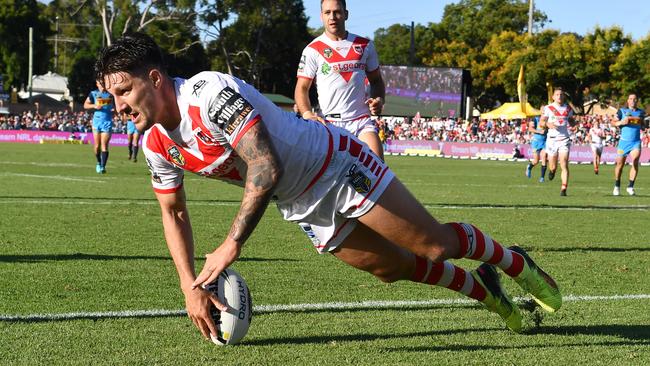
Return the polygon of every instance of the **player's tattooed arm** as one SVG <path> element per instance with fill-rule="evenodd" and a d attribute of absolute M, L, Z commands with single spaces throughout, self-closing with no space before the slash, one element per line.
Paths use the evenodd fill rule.
<path fill-rule="evenodd" d="M 245 180 L 244 193 L 239 211 L 235 218 L 230 230 L 229 237 L 241 245 L 249 237 L 261 218 L 283 173 L 283 169 L 271 142 L 270 136 L 263 122 L 259 121 L 242 136 L 235 149 L 237 153 L 247 164 L 247 172 Z"/>

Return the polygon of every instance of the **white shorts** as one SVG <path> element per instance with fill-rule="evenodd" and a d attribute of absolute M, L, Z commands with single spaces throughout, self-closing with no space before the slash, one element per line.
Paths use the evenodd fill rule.
<path fill-rule="evenodd" d="M 335 250 L 357 225 L 357 218 L 365 214 L 372 208 L 394 177 L 394 172 L 364 144 L 344 130 L 329 127 L 333 140 L 331 159 L 327 167 L 312 187 L 297 198 L 276 203 L 285 220 L 298 223 L 320 254 Z"/>
<path fill-rule="evenodd" d="M 549 156 L 554 156 L 560 153 L 569 153 L 571 143 L 568 138 L 561 137 L 559 138 L 548 138 L 546 144 L 545 150 Z"/>
<path fill-rule="evenodd" d="M 363 117 L 348 121 L 341 121 L 333 120 L 326 118 L 327 122 L 335 126 L 342 128 L 346 130 L 357 137 L 366 132 L 373 132 L 377 134 L 379 129 L 375 120 L 372 119 L 368 116 Z"/>
<path fill-rule="evenodd" d="M 591 148 L 593 152 L 599 155 L 602 154 L 603 149 L 603 145 L 601 144 L 591 144 Z"/>

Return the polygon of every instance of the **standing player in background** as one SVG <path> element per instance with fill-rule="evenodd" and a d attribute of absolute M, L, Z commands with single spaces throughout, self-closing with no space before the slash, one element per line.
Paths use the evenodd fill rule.
<path fill-rule="evenodd" d="M 546 150 L 549 168 L 549 180 L 553 180 L 557 169 L 558 159 L 560 164 L 562 184 L 560 195 L 566 197 L 567 191 L 569 175 L 569 166 L 568 162 L 570 150 L 570 136 L 568 128 L 574 125 L 573 110 L 569 105 L 565 103 L 565 96 L 562 88 L 555 88 L 553 94 L 553 103 L 549 104 L 543 109 L 539 127 L 548 129 L 546 144 Z"/>
<path fill-rule="evenodd" d="M 133 161 L 134 163 L 137 162 L 137 156 L 139 148 L 139 144 L 140 134 L 130 116 L 126 114 L 121 114 L 126 121 L 127 138 L 128 148 L 129 154 L 128 159 Z"/>
<path fill-rule="evenodd" d="M 589 132 L 588 137 L 591 146 L 593 157 L 594 174 L 598 175 L 600 162 L 603 149 L 604 130 L 601 125 L 597 120 L 595 120 Z"/>
<path fill-rule="evenodd" d="M 149 36 L 137 33 L 120 38 L 102 50 L 95 66 L 97 77 L 115 97 L 117 110 L 131 115 L 139 130 L 144 132 L 143 149 L 151 174 L 151 184 L 160 206 L 164 235 L 177 271 L 189 316 L 206 339 L 218 334 L 211 312 L 212 305 L 223 311 L 228 309 L 215 296 L 202 288 L 238 259 L 245 244 L 273 199 L 284 219 L 300 226 L 320 254 L 330 253 L 350 266 L 368 272 L 384 282 L 403 280 L 445 287 L 481 302 L 489 310 L 498 314 L 512 331 L 522 331 L 522 318 L 518 307 L 505 293 L 496 271 L 497 266 L 534 298 L 548 312 L 560 309 L 562 298 L 555 281 L 537 266 L 522 248 L 503 246 L 471 224 L 456 222 L 444 224 L 434 219 L 395 176 L 391 169 L 354 136 L 342 129 L 299 118 L 293 113 L 283 111 L 251 86 L 232 76 L 215 72 L 202 72 L 189 79 L 173 78 L 166 73 L 161 50 Z M 200 275 L 195 274 L 194 240 L 183 181 L 185 171 L 245 187 L 241 202 L 229 232 L 215 235 L 223 237 L 223 242 L 208 255 Z M 467 271 L 447 261 L 454 258 L 468 258 L 482 263 L 476 271 Z"/>
<path fill-rule="evenodd" d="M 108 159 L 109 153 L 108 149 L 112 131 L 114 106 L 113 100 L 113 96 L 105 90 L 101 83 L 97 82 L 97 89 L 90 92 L 84 103 L 84 109 L 90 110 L 94 110 L 92 125 L 94 144 L 94 152 L 97 160 L 96 169 L 96 173 L 106 173 L 106 164 Z"/>
<path fill-rule="evenodd" d="M 349 18 L 345 0 L 321 0 L 321 11 L 320 16 L 325 30 L 323 34 L 316 38 L 303 50 L 297 73 L 297 80 L 294 97 L 300 113 L 304 119 L 316 119 L 346 129 L 368 145 L 374 153 L 383 160 L 383 151 L 376 122 L 369 115 L 380 115 L 384 105 L 385 87 L 379 68 L 378 56 L 372 41 L 345 31 L 345 21 Z M 323 115 L 319 116 L 313 112 L 309 98 L 309 90 L 315 78 L 319 103 Z M 365 79 L 369 81 L 369 99 L 366 94 Z"/>
<path fill-rule="evenodd" d="M 528 122 L 529 131 L 532 133 L 531 142 L 531 149 L 533 154 L 533 158 L 526 168 L 526 177 L 531 178 L 532 174 L 532 170 L 537 164 L 541 162 L 541 175 L 538 182 L 543 183 L 545 180 L 545 175 L 547 167 L 547 160 L 545 149 L 548 129 L 539 127 L 540 116 L 536 116 Z M 545 108 L 542 105 L 542 110 Z"/>
<path fill-rule="evenodd" d="M 635 195 L 634 184 L 637 176 L 641 147 L 640 131 L 647 127 L 644 120 L 645 116 L 644 110 L 637 108 L 638 99 L 636 94 L 629 94 L 625 108 L 620 108 L 617 112 L 617 120 L 612 123 L 615 126 L 620 128 L 620 137 L 617 149 L 617 154 L 615 170 L 615 184 L 613 192 L 614 196 L 620 196 L 620 185 L 621 175 L 625 164 L 626 158 L 629 154 L 632 160 L 629 176 L 629 183 L 627 189 L 628 195 Z"/>

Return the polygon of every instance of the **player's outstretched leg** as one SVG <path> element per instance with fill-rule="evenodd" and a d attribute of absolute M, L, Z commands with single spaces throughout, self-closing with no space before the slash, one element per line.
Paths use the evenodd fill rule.
<path fill-rule="evenodd" d="M 507 275 L 511 277 L 527 292 L 536 300 L 545 311 L 553 312 L 560 308 L 563 301 L 558 287 L 554 280 L 540 268 L 536 264 L 522 248 L 515 246 L 506 249 L 489 236 L 483 233 L 477 228 L 472 225 L 464 223 L 450 223 L 457 233 L 461 249 L 458 257 L 473 259 L 492 264 L 502 269 Z"/>
<path fill-rule="evenodd" d="M 490 264 L 484 264 L 470 273 L 446 261 L 434 264 L 431 260 L 416 256 L 415 269 L 410 281 L 445 287 L 461 293 L 480 302 L 490 311 L 498 314 L 505 322 L 507 327 L 516 332 L 522 332 L 522 318 L 518 307 L 512 300 L 502 286 L 495 269 Z"/>
<path fill-rule="evenodd" d="M 522 319 L 518 308 L 508 296 L 501 286 L 498 277 L 486 270 L 470 272 L 458 267 L 447 261 L 434 262 L 429 259 L 418 256 L 390 242 L 359 222 L 353 232 L 331 253 L 341 260 L 356 268 L 370 273 L 383 282 L 392 282 L 400 280 L 408 280 L 429 285 L 444 287 L 481 302 L 487 309 L 498 314 L 506 323 L 507 327 L 516 332 L 520 332 L 522 328 Z"/>
<path fill-rule="evenodd" d="M 562 297 L 559 288 L 553 278 L 540 268 L 530 257 L 523 248 L 517 246 L 513 246 L 509 249 L 524 257 L 526 264 L 523 271 L 514 279 L 524 290 L 528 292 L 539 305 L 545 310 L 549 312 L 554 312 L 560 308 L 562 304 Z"/>
<path fill-rule="evenodd" d="M 473 278 L 486 289 L 486 298 L 480 302 L 490 311 L 497 313 L 505 322 L 508 328 L 517 333 L 522 332 L 522 317 L 518 307 L 512 300 L 502 286 L 497 272 L 494 266 L 483 262 L 476 270 L 471 272 Z"/>

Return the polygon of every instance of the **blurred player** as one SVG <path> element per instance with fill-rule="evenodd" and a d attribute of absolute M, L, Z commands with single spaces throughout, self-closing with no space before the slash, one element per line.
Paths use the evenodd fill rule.
<path fill-rule="evenodd" d="M 532 133 L 531 142 L 531 149 L 533 154 L 533 158 L 526 168 L 526 176 L 531 179 L 532 173 L 532 169 L 539 163 L 541 163 L 541 174 L 538 182 L 543 183 L 545 180 L 545 175 L 547 167 L 547 161 L 545 148 L 547 136 L 547 129 L 539 127 L 540 116 L 536 116 L 528 122 L 529 131 Z"/>
<path fill-rule="evenodd" d="M 345 0 L 321 0 L 321 11 L 320 15 L 324 28 L 324 33 L 312 41 L 303 51 L 297 73 L 297 80 L 294 97 L 298 108 L 304 119 L 317 119 L 346 129 L 367 144 L 375 154 L 383 160 L 383 151 L 376 122 L 369 115 L 380 115 L 384 105 L 385 87 L 379 67 L 378 56 L 372 41 L 348 32 L 345 27 L 348 14 Z M 319 103 L 323 116 L 319 116 L 313 113 L 309 97 L 309 90 L 314 79 L 317 87 Z M 369 99 L 366 94 L 365 78 L 369 83 Z"/>
<path fill-rule="evenodd" d="M 617 149 L 617 154 L 615 170 L 615 184 L 613 192 L 614 196 L 620 196 L 620 184 L 621 176 L 628 154 L 632 158 L 632 162 L 629 175 L 629 183 L 626 190 L 629 195 L 635 195 L 634 186 L 638 171 L 639 160 L 641 151 L 641 144 L 640 131 L 647 127 L 644 120 L 645 116 L 644 110 L 637 108 L 638 99 L 636 94 L 630 94 L 627 100 L 625 108 L 620 108 L 617 112 L 617 120 L 613 122 L 613 125 L 620 128 L 620 137 Z"/>
<path fill-rule="evenodd" d="M 178 273 L 189 316 L 205 337 L 217 333 L 210 311 L 213 305 L 223 312 L 227 309 L 214 295 L 202 289 L 201 285 L 209 284 L 239 257 L 244 244 L 258 224 L 272 197 L 285 220 L 294 222 L 301 227 L 319 253 L 330 253 L 349 265 L 370 273 L 385 282 L 406 280 L 445 287 L 479 301 L 502 318 L 511 330 L 521 331 L 521 315 L 517 306 L 505 293 L 494 266 L 498 267 L 534 297 L 545 310 L 553 312 L 561 306 L 562 298 L 554 281 L 519 247 L 505 248 L 472 225 L 458 222 L 441 224 L 417 201 L 384 163 L 354 136 L 342 129 L 312 121 L 306 121 L 280 109 L 248 84 L 232 76 L 214 72 L 202 72 L 189 79 L 171 78 L 165 71 L 161 51 L 150 37 L 136 33 L 119 39 L 102 51 L 96 64 L 97 77 L 115 97 L 117 110 L 130 114 L 139 131 L 144 131 L 143 149 L 152 177 L 151 183 L 160 206 L 165 238 Z M 183 183 L 184 170 L 245 187 L 241 204 L 225 239 L 212 253 L 208 254 L 202 271 L 195 276 L 193 236 Z M 486 263 L 472 273 L 446 261 L 453 258 L 467 258 Z M 283 250 L 281 243 L 275 243 L 279 250 Z"/>
<path fill-rule="evenodd" d="M 557 169 L 558 159 L 560 164 L 562 184 L 560 195 L 566 197 L 567 191 L 569 175 L 569 166 L 568 162 L 570 150 L 570 136 L 568 127 L 574 125 L 573 111 L 571 107 L 565 103 L 565 96 L 562 88 L 555 88 L 553 95 L 553 103 L 549 104 L 543 109 L 539 127 L 548 129 L 546 144 L 546 150 L 549 168 L 549 180 L 553 180 Z"/>
<path fill-rule="evenodd" d="M 84 108 L 90 110 L 94 110 L 92 126 L 94 142 L 94 152 L 97 160 L 96 169 L 96 173 L 106 173 L 106 166 L 109 154 L 108 148 L 112 132 L 114 104 L 112 95 L 105 90 L 101 83 L 97 82 L 97 89 L 90 92 L 84 103 Z"/>
<path fill-rule="evenodd" d="M 137 158 L 139 147 L 139 142 L 140 134 L 132 120 L 129 115 L 125 114 L 121 114 L 126 121 L 128 152 L 129 152 L 128 159 L 133 161 L 134 163 L 137 162 Z"/>
<path fill-rule="evenodd" d="M 605 136 L 604 130 L 598 121 L 594 121 L 594 122 L 589 132 L 588 137 L 590 144 L 593 156 L 593 162 L 594 172 L 597 176 L 599 173 L 599 166 L 601 161 L 601 157 L 603 149 L 603 140 Z"/>

